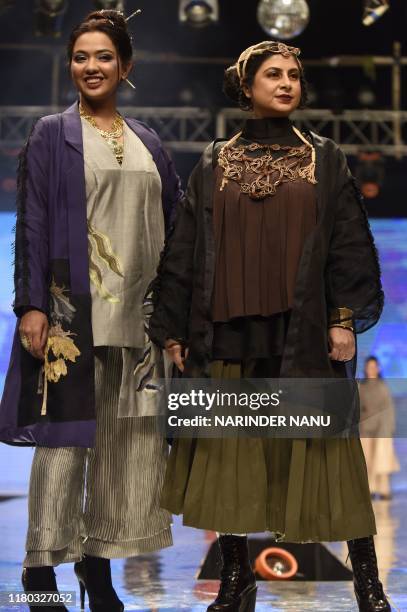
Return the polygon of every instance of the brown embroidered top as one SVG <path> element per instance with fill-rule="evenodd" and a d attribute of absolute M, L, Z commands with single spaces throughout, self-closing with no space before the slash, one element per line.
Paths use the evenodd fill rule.
<path fill-rule="evenodd" d="M 289 311 L 292 307 L 297 271 L 305 240 L 316 224 L 316 206 L 314 168 L 314 160 L 311 147 L 294 134 L 289 123 L 289 144 L 253 142 L 240 138 L 223 149 L 219 156 L 219 163 L 215 171 L 215 183 L 213 216 L 216 252 L 215 277 L 213 300 L 213 322 L 227 322 L 238 317 L 265 317 Z M 263 130 L 269 126 L 271 120 L 254 120 L 257 129 Z"/>
<path fill-rule="evenodd" d="M 247 194 L 254 200 L 261 200 L 276 193 L 277 188 L 281 185 L 288 182 L 302 180 L 315 184 L 314 171 L 314 166 L 311 158 L 310 149 L 305 143 L 300 146 L 293 147 L 276 144 L 267 144 L 251 143 L 246 145 L 237 143 L 223 147 L 219 154 L 218 163 L 223 170 L 223 178 L 220 188 L 221 192 L 230 180 L 237 182 L 242 193 Z"/>

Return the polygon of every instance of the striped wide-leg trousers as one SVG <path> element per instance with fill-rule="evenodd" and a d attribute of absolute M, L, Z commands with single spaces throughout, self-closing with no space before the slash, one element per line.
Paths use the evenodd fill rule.
<path fill-rule="evenodd" d="M 153 416 L 130 418 L 117 418 L 122 371 L 121 349 L 101 347 L 95 350 L 96 404 L 96 443 L 93 449 L 73 448 L 37 448 L 34 455 L 31 473 L 29 495 L 29 523 L 26 544 L 25 567 L 52 565 L 79 560 L 83 554 L 108 558 L 122 558 L 153 551 L 172 544 L 170 523 L 172 515 L 159 507 L 159 503 L 167 456 L 167 443 L 158 430 L 157 419 Z"/>

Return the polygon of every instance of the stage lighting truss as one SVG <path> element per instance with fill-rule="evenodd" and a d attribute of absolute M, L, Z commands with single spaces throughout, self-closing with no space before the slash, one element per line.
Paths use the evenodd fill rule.
<path fill-rule="evenodd" d="M 396 121 L 400 121 L 402 134 L 407 130 L 407 111 L 396 112 L 383 110 L 377 111 L 356 110 L 346 111 L 341 115 L 333 115 L 329 109 L 306 109 L 293 116 L 296 126 L 302 131 L 312 131 L 334 140 L 346 154 L 357 155 L 362 151 L 379 151 L 383 157 L 403 157 L 407 159 L 407 144 L 398 141 L 394 126 Z M 236 108 L 224 108 L 215 113 L 205 108 L 183 107 L 130 107 L 121 107 L 122 115 L 130 117 L 134 117 L 148 124 L 159 133 L 162 140 L 171 150 L 186 153 L 201 153 L 215 137 L 224 139 L 240 130 L 247 113 Z M 29 135 L 33 122 L 40 117 L 55 112 L 55 107 L 26 107 L 20 106 L 10 107 L 0 106 L 0 149 L 20 148 Z"/>
<path fill-rule="evenodd" d="M 15 0 L 0 0 L 0 15 L 4 12 L 5 12 L 14 6 L 15 2 Z"/>
<path fill-rule="evenodd" d="M 116 10 L 122 12 L 124 12 L 124 0 L 94 0 L 94 5 L 96 10 Z"/>
<path fill-rule="evenodd" d="M 62 23 L 63 17 L 66 11 L 68 3 L 68 0 L 37 0 L 35 11 L 36 22 L 35 27 L 36 35 L 41 36 L 45 36 L 49 35 L 57 38 L 61 36 Z"/>
<path fill-rule="evenodd" d="M 363 17 L 362 21 L 365 26 L 369 26 L 373 24 L 390 8 L 389 4 L 389 0 L 364 0 L 364 10 Z"/>
<path fill-rule="evenodd" d="M 219 20 L 219 7 L 218 0 L 180 0 L 179 5 L 179 20 L 184 23 L 187 23 L 192 26 L 197 27 L 203 27 L 216 22 Z"/>
<path fill-rule="evenodd" d="M 67 0 L 40 0 L 38 4 L 38 11 L 44 14 L 49 17 L 55 17 L 65 12 L 67 4 Z"/>

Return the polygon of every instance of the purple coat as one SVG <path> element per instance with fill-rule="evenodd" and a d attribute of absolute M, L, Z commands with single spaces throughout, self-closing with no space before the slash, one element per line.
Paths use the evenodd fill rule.
<path fill-rule="evenodd" d="M 46 416 L 41 416 L 43 401 L 43 364 L 22 348 L 19 337 L 17 321 L 9 367 L 0 408 L 0 441 L 16 445 L 35 445 L 53 447 L 75 446 L 90 447 L 94 445 L 95 417 L 94 365 L 89 272 L 86 200 L 82 132 L 77 102 L 63 113 L 44 117 L 37 122 L 20 158 L 16 236 L 15 279 L 15 294 L 14 311 L 19 318 L 27 307 L 34 307 L 48 314 L 51 322 L 64 323 L 62 339 L 69 350 L 77 351 L 74 360 L 66 359 L 67 371 L 57 382 L 50 382 L 47 387 Z M 127 123 L 150 151 L 161 177 L 163 210 L 167 226 L 175 205 L 182 195 L 178 176 L 156 133 L 144 124 L 134 119 L 125 119 Z M 52 287 L 58 288 L 59 293 L 53 292 Z"/>

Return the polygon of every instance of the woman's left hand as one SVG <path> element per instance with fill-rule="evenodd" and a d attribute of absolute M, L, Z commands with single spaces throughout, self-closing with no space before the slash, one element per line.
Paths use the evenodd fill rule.
<path fill-rule="evenodd" d="M 328 339 L 330 351 L 329 354 L 329 359 L 337 361 L 350 361 L 355 355 L 355 339 L 354 334 L 351 330 L 338 327 L 332 327 L 328 329 Z"/>

